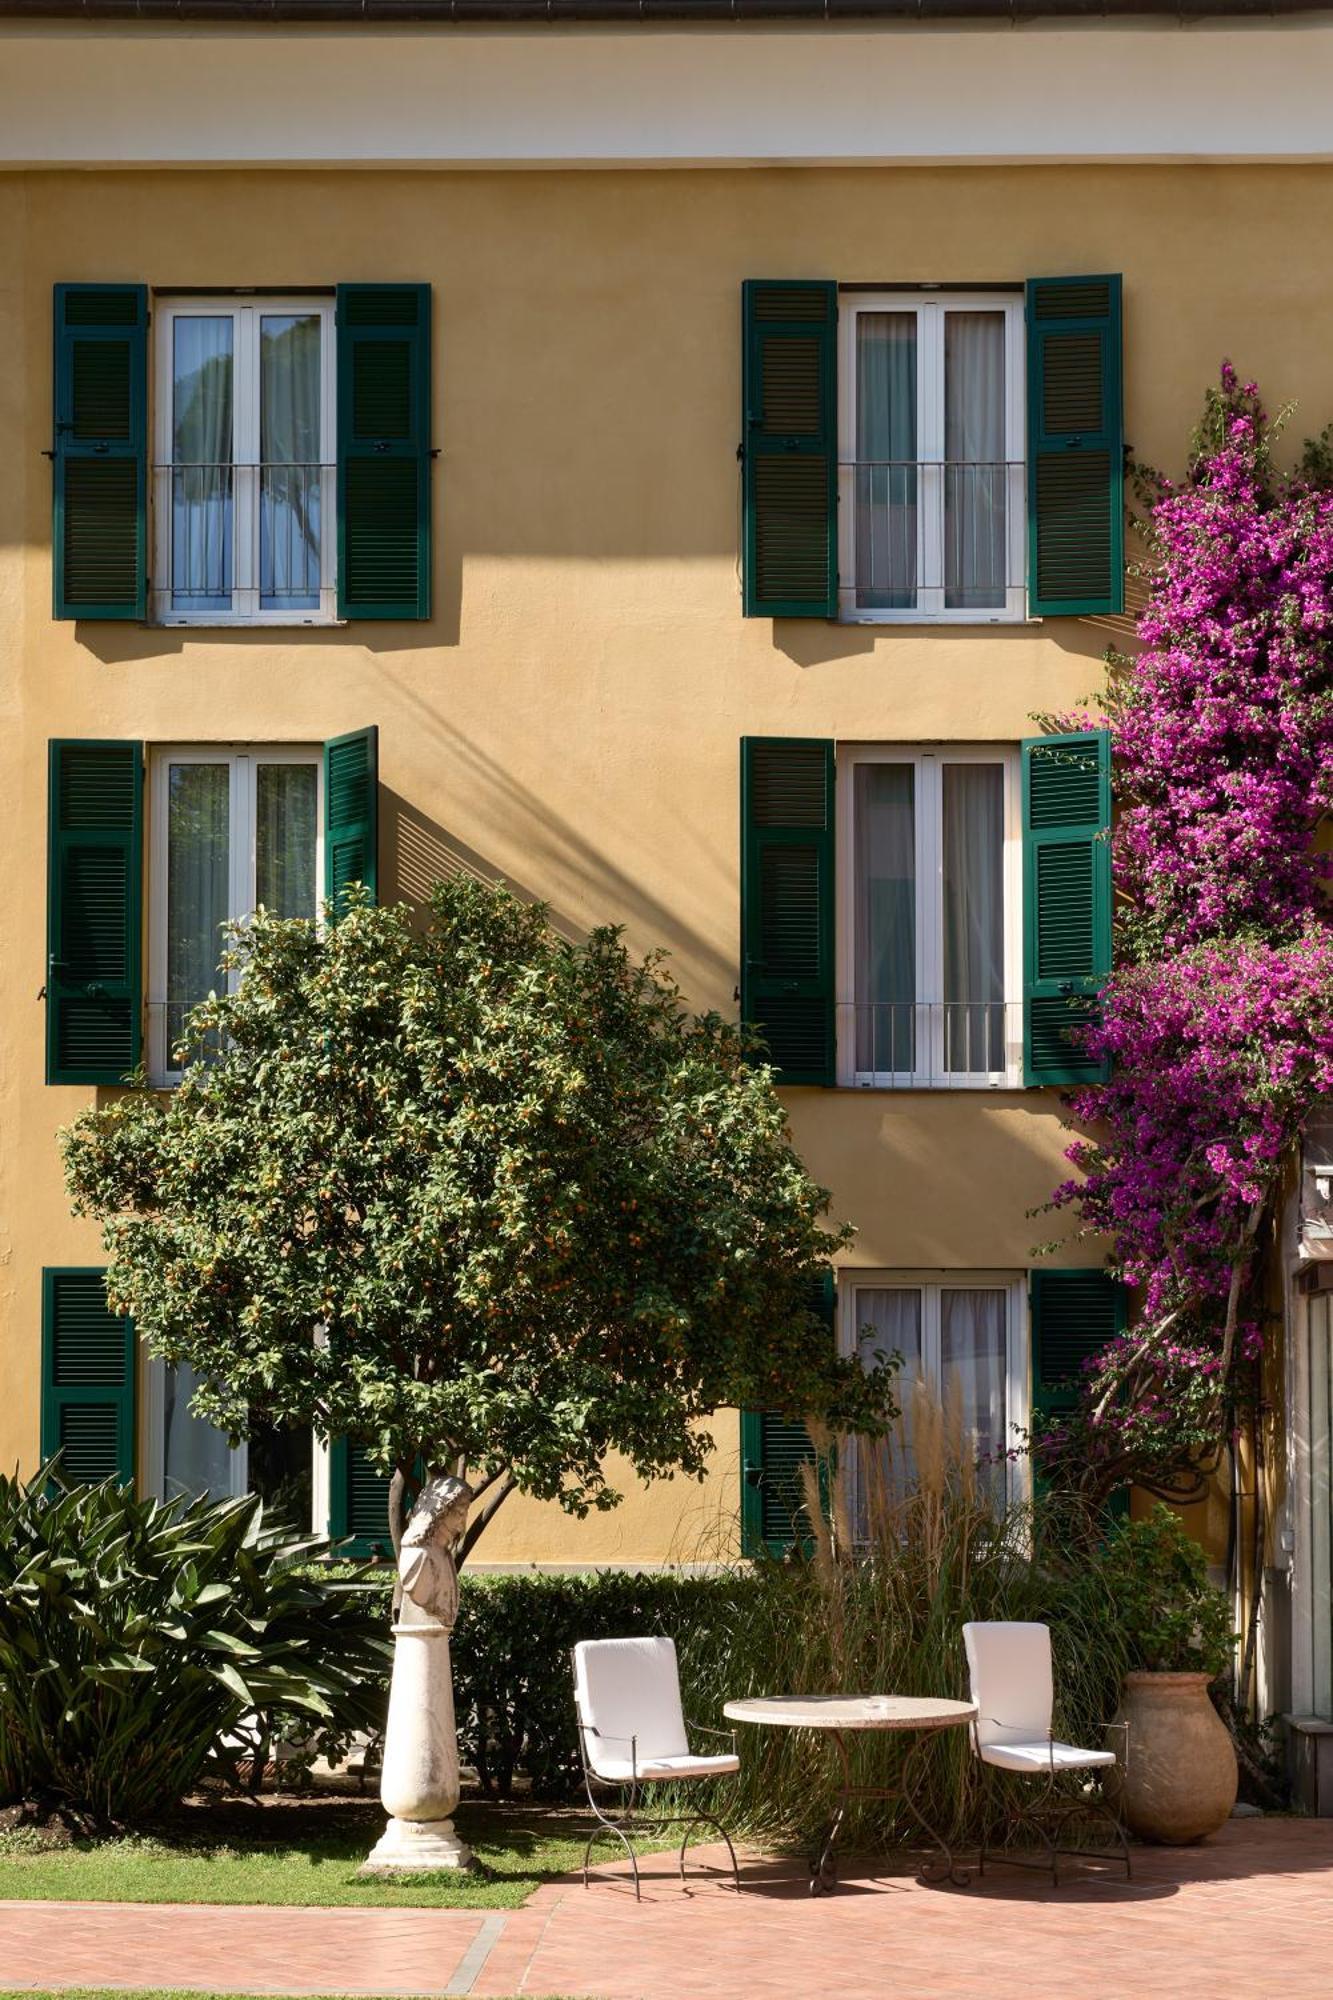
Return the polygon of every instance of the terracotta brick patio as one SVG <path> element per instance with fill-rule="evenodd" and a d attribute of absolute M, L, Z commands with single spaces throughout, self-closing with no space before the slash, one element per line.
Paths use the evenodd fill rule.
<path fill-rule="evenodd" d="M 750 1856 L 742 1896 L 710 1879 L 683 1897 L 669 1856 L 647 1862 L 640 1907 L 622 1869 L 609 1867 L 586 1895 L 580 1883 L 549 1884 L 518 1912 L 257 1909 L 17 1903 L 0 1905 L 0 1987 L 42 1990 L 77 1985 L 177 1988 L 271 1994 L 584 1995 L 621 2000 L 845 2000 L 850 1995 L 902 1995 L 904 2000 L 1171 2000 L 1185 1992 L 1217 2000 L 1328 2000 L 1333 1994 L 1333 1821 L 1236 1821 L 1201 1849 L 1140 1851 L 1133 1883 L 1088 1873 L 1053 1891 L 1037 1878 L 1003 1870 L 966 1889 L 931 1889 L 907 1877 L 850 1867 L 833 1899 L 810 1901 L 802 1871 Z"/>

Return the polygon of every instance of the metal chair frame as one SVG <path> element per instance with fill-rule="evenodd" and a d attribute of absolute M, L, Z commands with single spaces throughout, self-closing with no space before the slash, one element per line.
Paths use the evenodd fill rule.
<path fill-rule="evenodd" d="M 979 1849 L 977 1874 L 984 1875 L 988 1854 L 1002 1865 L 1050 1872 L 1054 1887 L 1060 1886 L 1059 1863 L 1061 1856 L 1086 1860 L 1122 1861 L 1128 1881 L 1133 1879 L 1131 1851 L 1121 1813 L 1101 1789 L 1094 1796 L 1083 1790 L 1072 1797 L 1063 1782 L 1095 1783 L 1108 1766 L 1059 1766 L 1055 1761 L 1053 1735 L 1048 1737 L 1049 1763 L 1043 1788 L 1035 1799 L 1020 1791 L 1000 1816 L 1003 1833 L 1003 1848 L 993 1852 L 994 1820 L 986 1823 Z M 976 1716 L 971 1724 L 974 1751 L 986 1774 L 987 1791 L 993 1793 L 997 1781 L 1015 1780 L 1018 1787 L 1030 1786 L 1037 1773 L 1014 1771 L 988 1763 L 982 1753 L 977 1726 L 982 1720 L 1011 1728 L 999 1718 Z M 1066 1828 L 1081 1821 L 1109 1829 L 1117 1844 L 1112 1850 L 1064 1844 L 1059 1837 Z M 1031 1859 L 1003 1852 L 1013 1833 L 1027 1830 L 1044 1850 L 1044 1859 Z M 1107 1725 L 1125 1733 L 1124 1770 L 1129 1770 L 1129 1723 L 1125 1722 Z"/>
<path fill-rule="evenodd" d="M 685 1856 L 692 1830 L 701 1826 L 710 1827 L 727 1847 L 737 1894 L 742 1889 L 734 1847 L 724 1825 L 712 1814 L 697 1808 L 693 1812 L 669 1814 L 640 1809 L 644 1786 L 674 1781 L 640 1776 L 637 1765 L 637 1737 L 611 1737 L 582 1721 L 575 1701 L 581 1765 L 589 1805 L 596 1821 L 585 1846 L 582 1868 L 585 1890 L 589 1885 L 589 1860 L 594 1843 L 603 1829 L 615 1837 L 625 1849 L 632 1866 L 636 1900 L 641 1902 L 641 1883 L 637 1855 L 631 1835 L 653 1833 L 668 1827 L 683 1827 L 678 1859 L 682 1890 L 686 1889 Z M 603 1778 L 593 1769 L 588 1756 L 587 1737 L 608 1743 L 629 1744 L 631 1776 L 624 1780 Z M 735 1730 L 718 1730 L 685 1720 L 690 1736 L 701 1734 L 728 1741 L 732 1755 L 736 1754 L 737 1739 Z M 605 1810 L 595 1794 L 595 1786 L 620 1795 L 615 1815 Z M 679 1782 L 701 1782 L 687 1779 Z"/>

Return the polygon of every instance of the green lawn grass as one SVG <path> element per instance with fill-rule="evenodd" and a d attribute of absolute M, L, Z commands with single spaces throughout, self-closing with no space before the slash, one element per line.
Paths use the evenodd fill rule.
<path fill-rule="evenodd" d="M 587 1816 L 518 1804 L 463 1803 L 456 1817 L 457 1830 L 473 1849 L 479 1864 L 474 1872 L 402 1882 L 361 1881 L 356 1873 L 383 1828 L 383 1809 L 371 1799 L 190 1803 L 149 1832 L 51 1849 L 32 1828 L 0 1834 L 0 1899 L 483 1909 L 517 1907 L 543 1882 L 580 1866 L 589 1822 Z M 613 1842 L 594 1847 L 593 1862 L 613 1858 Z"/>

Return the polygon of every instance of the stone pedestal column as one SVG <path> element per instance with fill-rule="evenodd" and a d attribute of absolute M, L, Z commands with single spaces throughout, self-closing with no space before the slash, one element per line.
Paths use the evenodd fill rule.
<path fill-rule="evenodd" d="M 381 1800 L 389 1817 L 387 1827 L 361 1872 L 368 1875 L 468 1868 L 472 1853 L 455 1832 L 452 1817 L 459 1800 L 460 1780 L 448 1628 L 432 1619 L 417 1623 L 400 1622 L 394 1626 L 395 1647 L 380 1789 Z"/>
<path fill-rule="evenodd" d="M 399 1618 L 394 1627 L 394 1653 L 380 1792 L 389 1819 L 385 1832 L 360 1872 L 371 1877 L 470 1867 L 472 1854 L 454 1830 L 452 1815 L 459 1801 L 460 1777 L 449 1637 L 457 1613 L 458 1587 L 453 1551 L 466 1519 L 471 1492 L 461 1480 L 445 1476 L 427 1481 L 404 1535 L 398 1564 L 403 1591 Z"/>

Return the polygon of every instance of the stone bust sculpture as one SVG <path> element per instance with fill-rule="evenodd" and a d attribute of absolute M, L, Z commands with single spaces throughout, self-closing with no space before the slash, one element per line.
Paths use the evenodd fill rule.
<path fill-rule="evenodd" d="M 435 1622 L 450 1631 L 457 1617 L 459 1586 L 454 1552 L 464 1530 L 473 1494 L 466 1482 L 450 1474 L 429 1479 L 421 1490 L 402 1537 L 398 1566 L 403 1595 L 402 1616 L 404 1623 Z"/>

